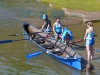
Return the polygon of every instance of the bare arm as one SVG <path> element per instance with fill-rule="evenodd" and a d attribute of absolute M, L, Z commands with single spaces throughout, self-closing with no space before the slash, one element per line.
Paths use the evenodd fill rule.
<path fill-rule="evenodd" d="M 62 28 L 62 32 L 61 35 L 62 35 L 64 30 L 63 29 L 63 24 L 61 23 Z"/>
<path fill-rule="evenodd" d="M 47 33 L 50 26 L 50 24 L 48 24 L 47 29 Z"/>
<path fill-rule="evenodd" d="M 44 28 L 46 22 L 43 23 L 45 24 L 43 24 L 41 30 L 40 28 L 41 32 Z"/>
<path fill-rule="evenodd" d="M 55 30 L 55 24 L 53 24 L 53 32 L 56 33 Z"/>
<path fill-rule="evenodd" d="M 86 38 L 88 33 L 88 29 L 87 29 L 84 36 L 84 41 Z"/>

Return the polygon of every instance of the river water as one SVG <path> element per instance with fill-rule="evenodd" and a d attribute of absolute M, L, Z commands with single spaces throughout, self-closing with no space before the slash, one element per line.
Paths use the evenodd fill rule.
<path fill-rule="evenodd" d="M 22 33 L 22 23 L 25 21 L 29 22 L 34 25 L 40 28 L 43 23 L 42 16 L 45 13 L 47 13 L 52 22 L 52 24 L 54 23 L 55 19 L 56 16 L 60 17 L 62 22 L 64 25 L 64 27 L 71 29 L 74 35 L 75 40 L 78 39 L 83 38 L 86 27 L 83 23 L 81 18 L 71 17 L 66 16 L 63 11 L 51 8 L 49 8 L 48 4 L 39 2 L 35 0 L 19 0 L 21 1 L 13 0 L 0 0 L 0 40 L 11 40 L 22 39 L 25 37 L 23 36 L 9 36 L 9 35 L 18 33 Z M 95 58 L 95 60 L 93 60 L 93 64 L 95 68 L 96 69 L 92 72 L 86 73 L 78 71 L 57 61 L 51 57 L 44 53 L 34 58 L 28 60 L 25 58 L 26 54 L 31 53 L 37 51 L 43 51 L 38 48 L 38 47 L 28 40 L 27 41 L 21 40 L 23 41 L 15 41 L 8 43 L 0 44 L 0 75 L 98 75 L 100 74 L 99 69 L 100 71 L 100 64 L 99 66 L 100 61 L 100 57 Z M 99 49 L 100 49 L 99 45 L 100 43 L 99 39 L 100 39 L 99 31 L 100 25 L 99 27 L 100 22 L 95 22 L 94 25 L 95 23 L 96 34 L 98 34 L 98 37 L 96 38 L 96 42 L 99 42 L 95 44 L 95 47 Z M 79 43 L 82 45 L 84 45 L 84 43 Z M 84 51 L 80 51 L 81 54 Z M 98 55 L 100 55 L 99 52 Z"/>

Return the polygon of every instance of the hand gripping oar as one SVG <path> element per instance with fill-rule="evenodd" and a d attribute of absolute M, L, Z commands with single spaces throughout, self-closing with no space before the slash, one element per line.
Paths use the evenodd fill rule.
<path fill-rule="evenodd" d="M 30 39 L 20 39 L 18 40 L 0 40 L 0 44 L 9 43 L 16 41 L 28 40 Z"/>
<path fill-rule="evenodd" d="M 22 34 L 18 34 L 8 35 L 11 36 L 18 36 L 23 35 L 27 35 L 27 33 L 20 33 Z M 32 32 L 34 33 L 29 33 L 31 34 L 42 33 L 44 32 Z"/>

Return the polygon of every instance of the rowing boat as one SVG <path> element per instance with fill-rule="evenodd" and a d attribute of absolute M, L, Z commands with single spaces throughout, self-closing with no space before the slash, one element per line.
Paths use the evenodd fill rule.
<path fill-rule="evenodd" d="M 77 52 L 71 48 L 66 45 L 62 44 L 64 43 L 58 42 L 58 40 L 52 40 L 51 38 L 47 38 L 45 37 L 47 34 L 41 31 L 36 27 L 35 26 L 30 24 L 30 23 L 25 22 L 24 24 L 23 22 L 23 31 L 28 34 L 24 36 L 27 38 L 31 37 L 30 36 L 30 33 L 37 32 L 42 32 L 40 33 L 36 33 L 34 34 L 35 36 L 31 41 L 44 51 L 46 53 L 55 59 L 63 63 L 64 64 L 69 66 L 80 71 L 81 71 L 85 68 L 86 68 L 87 61 L 82 57 L 84 56 L 82 56 Z M 43 39 L 44 38 L 46 39 Z"/>

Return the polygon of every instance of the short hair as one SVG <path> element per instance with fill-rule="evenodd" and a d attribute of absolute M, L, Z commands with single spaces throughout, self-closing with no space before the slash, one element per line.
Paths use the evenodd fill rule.
<path fill-rule="evenodd" d="M 58 19 L 60 19 L 60 17 L 56 17 L 56 21 Z"/>
<path fill-rule="evenodd" d="M 91 22 L 89 22 L 86 24 L 92 27 L 93 25 L 93 23 Z"/>

